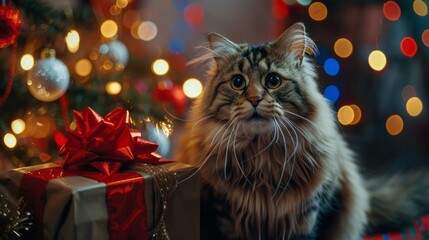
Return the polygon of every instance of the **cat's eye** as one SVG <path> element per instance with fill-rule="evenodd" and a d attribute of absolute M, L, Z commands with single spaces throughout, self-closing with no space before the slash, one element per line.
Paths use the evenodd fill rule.
<path fill-rule="evenodd" d="M 266 87 L 272 89 L 278 88 L 281 84 L 281 77 L 276 73 L 271 73 L 267 75 L 265 83 Z"/>
<path fill-rule="evenodd" d="M 240 90 L 244 89 L 244 88 L 246 84 L 245 85 L 245 80 L 244 76 L 240 75 L 237 74 L 232 77 L 231 84 L 232 88 L 236 90 Z"/>

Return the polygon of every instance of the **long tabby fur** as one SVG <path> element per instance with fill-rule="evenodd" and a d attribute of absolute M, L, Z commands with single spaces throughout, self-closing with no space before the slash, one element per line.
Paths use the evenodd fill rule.
<path fill-rule="evenodd" d="M 337 126 L 332 108 L 318 89 L 316 68 L 310 57 L 318 51 L 316 45 L 307 35 L 303 24 L 298 22 L 285 31 L 277 40 L 261 45 L 237 44 L 218 34 L 209 34 L 207 51 L 193 63 L 210 63 L 208 80 L 201 96 L 195 101 L 176 155 L 176 160 L 199 166 L 203 187 L 203 201 L 202 216 L 204 225 L 202 238 L 227 239 L 312 239 L 347 240 L 360 239 L 368 225 L 383 220 L 384 213 L 373 213 L 370 204 L 371 194 L 356 165 L 354 154 L 348 147 Z M 372 223 L 368 217 L 371 213 L 379 218 Z M 394 214 L 385 206 L 385 215 Z"/>

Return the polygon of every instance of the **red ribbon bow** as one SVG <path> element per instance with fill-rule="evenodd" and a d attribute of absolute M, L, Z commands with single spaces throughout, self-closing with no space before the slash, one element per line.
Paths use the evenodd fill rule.
<path fill-rule="evenodd" d="M 147 140 L 141 137 L 141 133 L 138 130 L 129 128 L 129 113 L 126 109 L 119 108 L 112 111 L 103 118 L 92 109 L 86 106 L 82 112 L 73 111 L 77 127 L 77 132 L 68 131 L 68 141 L 60 148 L 59 155 L 65 157 L 64 168 L 74 169 L 89 165 L 96 168 L 105 175 L 111 175 L 115 173 L 124 165 L 129 165 L 135 163 L 142 163 L 158 164 L 162 162 L 161 157 L 155 152 L 159 144 Z"/>

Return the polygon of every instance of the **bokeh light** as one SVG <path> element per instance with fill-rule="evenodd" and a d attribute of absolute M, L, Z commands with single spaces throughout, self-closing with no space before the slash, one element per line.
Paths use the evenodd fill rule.
<path fill-rule="evenodd" d="M 201 25 L 204 19 L 204 9 L 200 4 L 196 3 L 189 3 L 185 8 L 183 13 L 184 15 L 184 17 L 187 23 L 192 26 L 197 26 Z"/>
<path fill-rule="evenodd" d="M 124 13 L 123 19 L 122 21 L 124 26 L 128 28 L 132 28 L 130 27 L 136 22 L 140 20 L 140 16 L 139 12 L 133 9 L 130 9 Z"/>
<path fill-rule="evenodd" d="M 82 77 L 86 77 L 87 76 L 91 73 L 92 69 L 92 64 L 90 60 L 86 59 L 81 59 L 76 63 L 75 68 L 76 74 Z"/>
<path fill-rule="evenodd" d="M 120 93 L 122 89 L 122 87 L 120 83 L 116 81 L 111 81 L 106 84 L 106 92 L 111 95 L 116 95 Z"/>
<path fill-rule="evenodd" d="M 339 109 L 337 114 L 338 120 L 342 125 L 348 125 L 352 123 L 354 119 L 354 112 L 353 108 L 347 105 L 343 106 Z"/>
<path fill-rule="evenodd" d="M 153 22 L 149 21 L 144 21 L 139 24 L 137 29 L 137 33 L 140 39 L 147 41 L 153 40 L 156 36 L 158 32 L 158 28 L 157 27 Z"/>
<path fill-rule="evenodd" d="M 362 117 L 362 112 L 359 106 L 355 104 L 350 104 L 352 105 L 348 105 L 353 109 L 354 115 L 352 122 L 351 121 L 350 125 L 355 125 L 359 123 Z"/>
<path fill-rule="evenodd" d="M 154 61 L 152 65 L 152 70 L 155 74 L 160 75 L 165 75 L 169 70 L 169 65 L 167 61 L 163 59 L 159 59 L 155 61 Z"/>
<path fill-rule="evenodd" d="M 169 51 L 173 53 L 174 54 L 178 54 L 182 53 L 185 49 L 185 41 L 181 38 L 179 38 L 175 37 L 177 38 L 173 38 L 169 41 L 168 46 Z"/>
<path fill-rule="evenodd" d="M 418 15 L 424 17 L 422 16 L 426 16 L 428 13 L 428 9 L 427 5 L 424 1 L 420 0 L 414 0 L 413 5 L 414 12 Z"/>
<path fill-rule="evenodd" d="M 327 58 L 324 64 L 324 69 L 327 74 L 331 76 L 333 76 L 337 75 L 340 69 L 340 68 L 339 64 L 337 60 L 333 58 Z"/>
<path fill-rule="evenodd" d="M 278 19 L 282 19 L 286 18 L 289 14 L 289 9 L 285 2 L 282 0 L 274 0 L 273 4 L 272 5 L 272 13 L 274 17 Z"/>
<path fill-rule="evenodd" d="M 202 85 L 202 84 L 199 80 L 194 78 L 189 78 L 191 79 L 186 80 L 183 85 L 183 90 L 185 95 L 190 98 L 194 98 L 198 97 L 201 93 L 203 88 Z"/>
<path fill-rule="evenodd" d="M 100 28 L 100 31 L 103 36 L 107 38 L 111 38 L 115 36 L 117 34 L 118 30 L 118 25 L 112 20 L 107 20 L 103 22 Z"/>
<path fill-rule="evenodd" d="M 406 103 L 406 107 L 407 113 L 411 116 L 415 117 L 419 115 L 420 115 L 421 111 L 422 113 L 423 108 L 423 104 L 421 100 L 417 97 L 411 97 Z"/>
<path fill-rule="evenodd" d="M 406 85 L 402 90 L 401 94 L 404 101 L 408 101 L 411 97 L 413 97 L 417 96 L 416 89 L 411 85 Z"/>
<path fill-rule="evenodd" d="M 116 2 L 116 6 L 119 8 L 125 8 L 128 4 L 128 0 L 117 0 Z"/>
<path fill-rule="evenodd" d="M 320 21 L 324 20 L 327 16 L 328 14 L 328 10 L 326 6 L 326 5 L 321 2 L 315 2 L 311 4 L 308 9 L 308 12 L 310 16 L 313 20 Z"/>
<path fill-rule="evenodd" d="M 24 54 L 21 59 L 20 62 L 21 68 L 26 71 L 31 69 L 34 65 L 34 59 L 32 55 L 30 54 Z"/>
<path fill-rule="evenodd" d="M 75 53 L 78 51 L 80 42 L 80 37 L 77 31 L 75 30 L 70 30 L 65 38 L 66 44 L 68 49 L 71 53 Z"/>
<path fill-rule="evenodd" d="M 15 147 L 17 143 L 17 139 L 16 138 L 13 134 L 9 133 L 6 133 L 4 136 L 3 140 L 5 145 L 9 148 L 13 148 Z"/>
<path fill-rule="evenodd" d="M 351 41 L 346 38 L 340 38 L 335 42 L 334 46 L 334 50 L 337 55 L 342 58 L 346 58 L 350 56 L 352 54 L 353 50 L 353 46 L 351 42 Z"/>
<path fill-rule="evenodd" d="M 25 122 L 21 119 L 16 119 L 12 121 L 11 126 L 12 131 L 16 134 L 21 134 L 25 129 Z"/>
<path fill-rule="evenodd" d="M 325 88 L 324 93 L 324 95 L 326 99 L 327 99 L 333 103 L 334 103 L 339 99 L 340 93 L 338 87 L 337 87 L 334 85 L 329 85 Z"/>
<path fill-rule="evenodd" d="M 406 37 L 402 39 L 400 46 L 401 51 L 404 55 L 408 57 L 412 57 L 416 54 L 417 50 L 417 44 L 415 40 L 413 38 L 409 37 Z"/>
<path fill-rule="evenodd" d="M 422 36 L 422 42 L 423 42 L 425 46 L 429 47 L 429 29 L 425 29 L 427 30 L 423 31 Z"/>
<path fill-rule="evenodd" d="M 370 66 L 373 70 L 380 71 L 384 69 L 387 63 L 387 60 L 385 55 L 382 51 L 378 50 L 375 50 L 371 52 L 368 58 L 368 61 Z"/>
<path fill-rule="evenodd" d="M 303 6 L 307 6 L 313 1 L 311 0 L 297 0 L 298 3 Z"/>
<path fill-rule="evenodd" d="M 391 21 L 396 21 L 400 18 L 401 14 L 401 10 L 399 4 L 394 1 L 387 1 L 383 6 L 383 13 L 386 18 L 387 19 Z"/>
<path fill-rule="evenodd" d="M 404 127 L 404 124 L 402 118 L 398 115 L 392 115 L 386 120 L 386 124 L 385 124 L 387 132 L 392 136 L 397 135 L 401 133 Z"/>

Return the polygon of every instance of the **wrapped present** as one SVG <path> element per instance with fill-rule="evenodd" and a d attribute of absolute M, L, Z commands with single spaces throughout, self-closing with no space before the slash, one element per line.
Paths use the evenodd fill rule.
<path fill-rule="evenodd" d="M 34 231 L 31 239 L 146 239 L 150 238 L 161 239 L 199 239 L 199 180 L 194 168 L 184 164 L 164 160 L 155 152 L 157 145 L 142 138 L 139 132 L 128 127 L 128 111 L 121 109 L 114 110 L 103 118 L 89 108 L 85 108 L 83 112 L 74 112 L 78 130 L 68 133 L 68 140 L 59 153 L 64 157 L 64 161 L 14 169 L 0 174 L 0 190 L 10 195 L 9 197 L 23 198 L 29 208 L 33 213 Z"/>
<path fill-rule="evenodd" d="M 381 234 L 367 236 L 362 240 L 420 240 L 429 239 L 429 215 L 425 215 L 416 220 L 411 226 L 404 228 L 397 232 L 392 232 Z"/>

